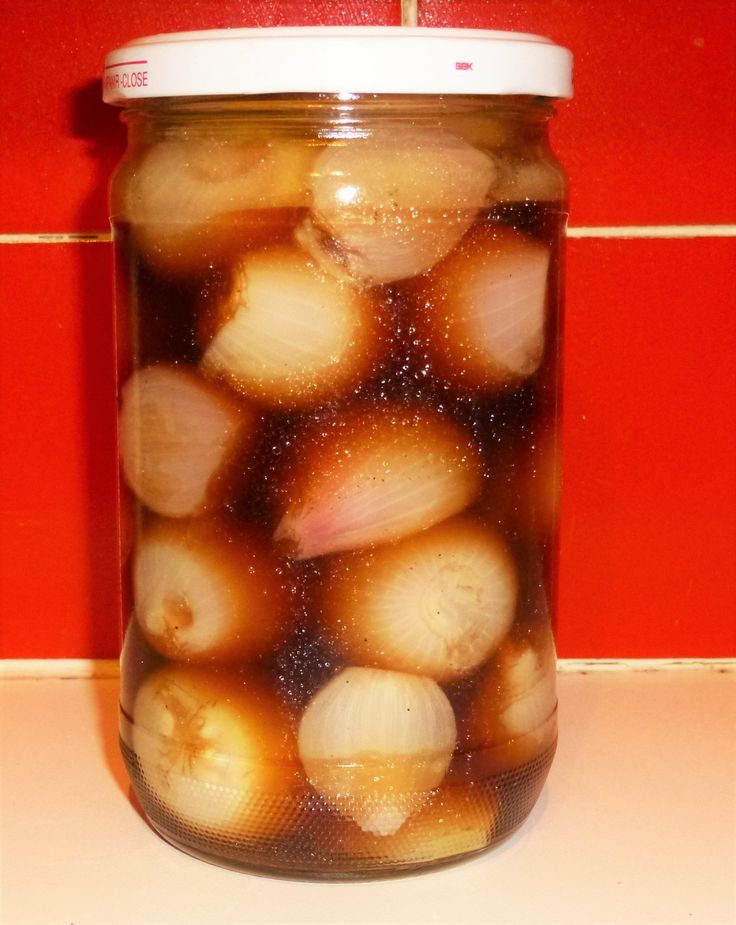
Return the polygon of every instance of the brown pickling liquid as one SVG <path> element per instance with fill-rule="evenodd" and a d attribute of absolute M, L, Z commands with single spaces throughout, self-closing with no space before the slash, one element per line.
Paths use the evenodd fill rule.
<path fill-rule="evenodd" d="M 523 196 L 476 211 L 471 225 L 451 252 L 415 277 L 375 283 L 306 254 L 295 235 L 310 205 L 238 214 L 244 246 L 218 249 L 219 236 L 208 236 L 212 258 L 197 266 L 152 256 L 155 228 L 142 229 L 123 215 L 114 222 L 121 321 L 120 366 L 123 399 L 160 388 L 183 409 L 133 418 L 121 450 L 148 471 L 127 478 L 134 504 L 133 541 L 124 566 L 132 608 L 123 653 L 121 744 L 136 794 L 154 827 L 169 841 L 195 855 L 224 865 L 308 877 L 379 876 L 449 862 L 492 846 L 519 827 L 534 806 L 552 760 L 556 739 L 551 601 L 555 575 L 559 253 L 565 218 L 563 201 L 523 201 Z M 473 364 L 481 362 L 464 340 L 474 321 L 451 303 L 457 287 L 442 271 L 476 273 L 475 241 L 549 254 L 544 285 L 544 326 L 534 369 L 483 378 L 462 368 L 463 343 Z M 282 335 L 287 347 L 300 338 L 284 321 L 262 351 L 269 373 L 251 365 L 234 373 L 209 351 L 239 305 L 289 292 L 298 300 L 311 275 L 326 277 L 324 302 L 346 326 L 344 357 L 309 371 L 285 387 L 269 352 Z M 433 593 L 450 602 L 441 619 L 459 624 L 506 595 L 495 636 L 473 626 L 457 652 L 449 643 L 447 672 L 428 649 L 436 631 Z M 440 711 L 417 720 L 395 751 L 370 710 L 377 675 L 391 674 L 401 706 L 390 703 L 391 684 L 375 686 L 376 708 L 403 729 L 391 712 Z M 355 678 L 349 692 L 337 695 L 317 744 L 307 745 L 305 714 L 318 709 L 340 678 Z M 362 723 L 377 725 L 375 755 L 363 743 L 346 759 L 343 734 L 332 729 Z M 184 515 L 170 513 L 171 499 L 156 500 L 159 489 L 181 498 L 181 483 L 194 473 L 206 483 Z M 175 447 L 162 475 L 146 454 L 147 426 L 156 429 L 156 449 Z M 186 449 L 186 430 L 208 434 L 201 417 L 212 414 L 213 451 Z M 426 637 L 399 624 L 415 605 L 429 626 Z M 469 562 L 445 566 L 442 543 L 455 543 Z M 440 544 L 423 579 L 424 536 Z M 473 558 L 474 533 L 494 538 Z M 367 705 L 337 707 L 359 695 L 364 684 Z M 405 745 L 424 732 L 429 729 L 426 748 Z M 211 612 L 220 641 L 213 643 L 206 622 Z M 303 311 L 320 311 L 320 291 Z M 125 392 L 125 383 L 142 374 L 142 385 Z M 178 247 L 168 226 L 162 247 Z M 313 379 L 334 376 L 334 392 Z M 177 474 L 178 444 L 187 465 Z M 179 379 L 191 393 L 178 399 Z"/>

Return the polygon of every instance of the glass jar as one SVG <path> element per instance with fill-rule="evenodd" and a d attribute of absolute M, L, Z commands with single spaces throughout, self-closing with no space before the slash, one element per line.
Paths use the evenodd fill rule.
<path fill-rule="evenodd" d="M 126 627 L 121 666 L 121 743 L 134 791 L 154 827 L 165 839 L 193 855 L 228 866 L 317 878 L 381 876 L 452 861 L 492 846 L 515 830 L 530 813 L 550 767 L 556 743 L 555 651 L 551 629 L 558 483 L 558 344 L 566 179 L 546 140 L 553 99 L 570 95 L 568 52 L 537 37 L 463 30 L 310 28 L 192 33 L 139 40 L 107 57 L 105 99 L 123 106 L 131 143 L 111 186 L 119 326 L 119 423 Z"/>

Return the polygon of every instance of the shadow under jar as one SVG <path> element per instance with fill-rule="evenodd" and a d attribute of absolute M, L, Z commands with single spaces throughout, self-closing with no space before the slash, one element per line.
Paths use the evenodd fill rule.
<path fill-rule="evenodd" d="M 142 39 L 112 53 L 105 64 L 105 99 L 124 108 L 130 147 L 111 184 L 118 313 L 119 424 L 126 628 L 121 667 L 121 744 L 135 793 L 156 831 L 189 854 L 223 865 L 309 878 L 386 876 L 454 861 L 493 846 L 522 824 L 540 794 L 556 744 L 555 652 L 551 628 L 559 473 L 557 427 L 562 239 L 566 220 L 566 181 L 546 139 L 553 100 L 570 96 L 570 53 L 539 37 L 479 31 L 365 27 L 217 31 Z"/>

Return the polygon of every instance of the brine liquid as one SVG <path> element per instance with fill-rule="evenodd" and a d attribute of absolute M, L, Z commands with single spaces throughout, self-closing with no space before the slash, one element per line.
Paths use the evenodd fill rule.
<path fill-rule="evenodd" d="M 310 203 L 238 211 L 236 218 L 147 225 L 124 213 L 115 223 L 120 334 L 121 425 L 126 593 L 130 608 L 122 661 L 121 746 L 136 794 L 153 825 L 167 840 L 198 856 L 231 866 L 318 877 L 387 875 L 469 856 L 503 839 L 527 818 L 546 778 L 556 741 L 551 599 L 554 582 L 557 472 L 556 395 L 560 241 L 564 219 L 561 202 L 520 198 L 475 209 L 450 250 L 425 229 L 459 220 L 445 211 L 415 217 L 422 233 L 401 240 L 422 270 L 410 277 L 383 281 L 394 269 L 390 235 L 375 241 L 359 227 L 349 253 L 340 243 L 340 221 L 310 224 Z M 507 327 L 478 293 L 483 286 L 498 286 L 501 314 L 515 299 L 530 318 L 505 342 Z M 485 247 L 496 248 L 498 265 L 483 258 Z M 356 679 L 340 691 L 339 678 Z"/>

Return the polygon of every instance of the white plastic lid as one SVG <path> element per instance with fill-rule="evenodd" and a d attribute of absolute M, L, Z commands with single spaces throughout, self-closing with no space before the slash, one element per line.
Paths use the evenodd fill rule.
<path fill-rule="evenodd" d="M 103 97 L 106 102 L 122 104 L 129 100 L 146 98 L 293 93 L 350 93 L 528 95 L 568 99 L 571 95 L 572 56 L 568 50 L 543 37 L 520 33 L 482 30 L 363 26 L 359 27 L 292 27 L 213 30 L 164 34 L 138 39 L 108 54 L 104 65 Z"/>

